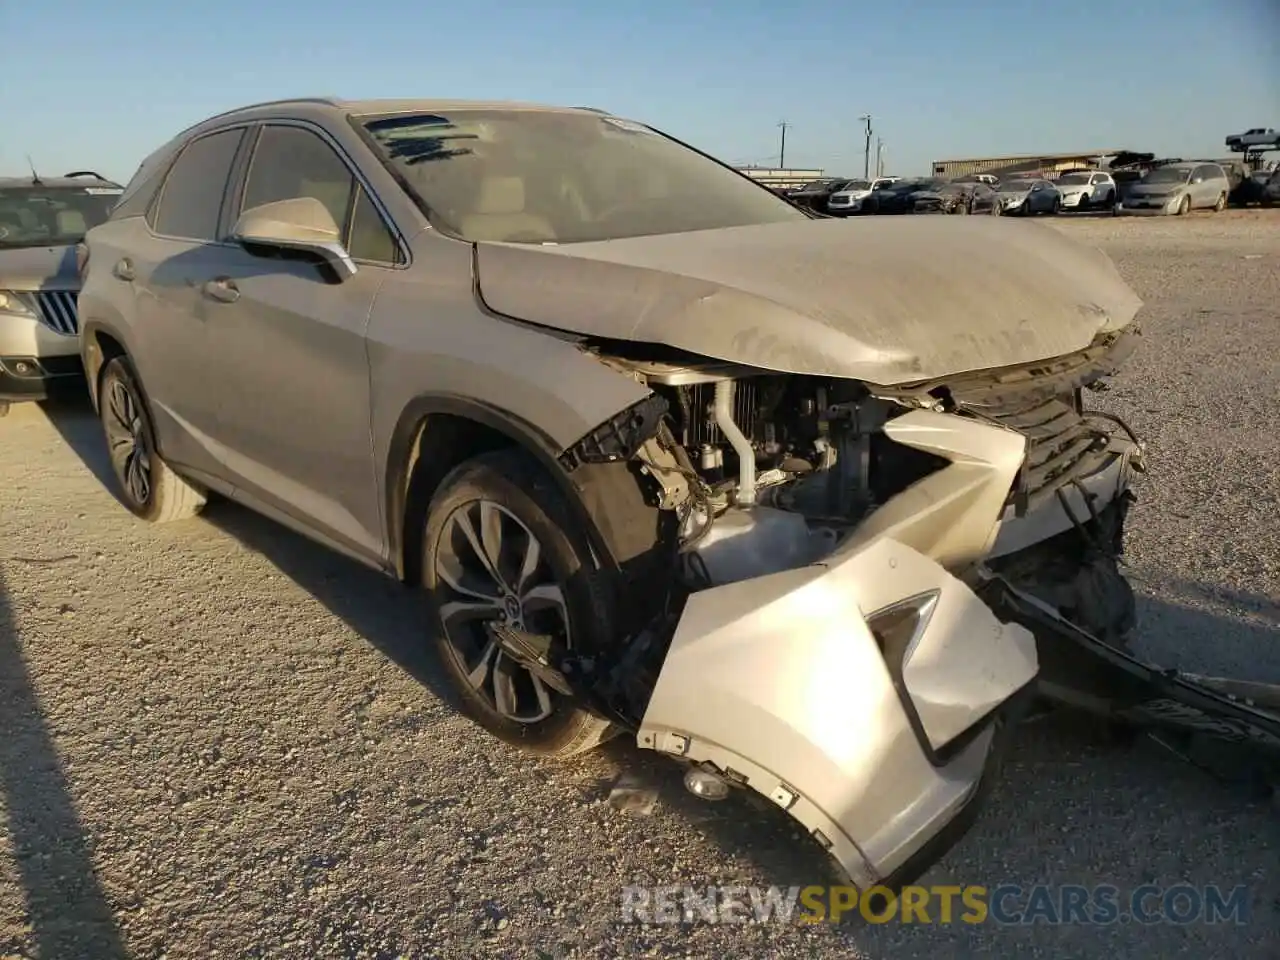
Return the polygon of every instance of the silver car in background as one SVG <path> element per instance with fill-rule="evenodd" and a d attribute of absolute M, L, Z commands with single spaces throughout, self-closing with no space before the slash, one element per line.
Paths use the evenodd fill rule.
<path fill-rule="evenodd" d="M 1231 189 L 1229 177 L 1219 164 L 1187 162 L 1170 164 L 1153 169 L 1127 191 L 1122 204 L 1124 213 L 1168 215 L 1183 215 L 1195 209 L 1210 209 L 1218 213 L 1226 207 Z"/>
<path fill-rule="evenodd" d="M 58 384 L 77 381 L 81 372 L 77 309 L 78 278 L 75 248 L 90 228 L 104 222 L 123 188 L 89 171 L 61 177 L 0 178 L 0 416 L 7 412 L 12 401 L 45 399 Z"/>
<path fill-rule="evenodd" d="M 1000 212 L 1004 215 L 1058 214 L 1062 204 L 1061 194 L 1054 184 L 1046 180 L 1033 178 L 1008 179 L 1000 183 L 997 189 Z"/>

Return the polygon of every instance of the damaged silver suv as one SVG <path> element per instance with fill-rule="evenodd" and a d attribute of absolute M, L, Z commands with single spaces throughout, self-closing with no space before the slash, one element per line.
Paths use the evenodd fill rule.
<path fill-rule="evenodd" d="M 1084 407 L 1081 391 L 1110 372 L 1133 345 L 1138 301 L 1103 255 L 1036 224 L 989 218 L 815 219 L 717 161 L 647 126 L 594 110 L 461 102 L 304 100 L 257 105 L 215 117 L 184 132 L 144 161 L 108 222 L 90 232 L 82 304 L 84 362 L 125 505 L 149 521 L 191 516 L 213 490 L 427 591 L 434 621 L 421 627 L 465 710 L 496 737 L 544 755 L 572 755 L 619 731 L 686 764 L 689 787 L 706 795 L 740 786 L 768 796 L 814 835 L 858 885 L 869 886 L 926 867 L 965 821 L 999 756 L 999 742 L 1038 677 L 1035 638 L 983 599 L 992 572 L 1092 631 L 1121 643 L 1132 622 L 1133 596 L 1115 564 L 1138 445 L 1119 424 Z"/>

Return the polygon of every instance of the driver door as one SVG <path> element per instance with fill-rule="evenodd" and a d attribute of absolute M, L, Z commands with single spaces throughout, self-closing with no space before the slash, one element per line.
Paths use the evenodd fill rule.
<path fill-rule="evenodd" d="M 243 189 L 228 197 L 229 225 L 245 210 L 270 202 L 306 196 L 319 200 L 333 217 L 358 270 L 343 281 L 317 260 L 229 244 L 209 275 L 200 278 L 210 315 L 210 354 L 227 374 L 219 397 L 218 419 L 226 470 L 236 487 L 237 499 L 367 562 L 381 562 L 383 550 L 380 502 L 377 495 L 370 425 L 370 392 L 365 331 L 375 297 L 385 277 L 401 259 L 399 245 L 349 162 L 319 128 L 282 122 L 262 126 L 243 177 Z"/>

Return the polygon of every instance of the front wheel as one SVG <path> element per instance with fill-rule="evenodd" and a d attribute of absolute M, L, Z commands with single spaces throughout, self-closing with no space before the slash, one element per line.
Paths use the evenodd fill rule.
<path fill-rule="evenodd" d="M 101 372 L 99 387 L 99 412 L 120 499 L 129 510 L 144 520 L 158 523 L 169 522 L 194 516 L 204 505 L 206 498 L 204 492 L 174 472 L 161 457 L 156 444 L 154 427 L 144 393 L 128 360 L 118 356 L 108 362 Z"/>
<path fill-rule="evenodd" d="M 542 756 L 567 757 L 593 748 L 609 736 L 613 726 L 555 690 L 503 650 L 489 627 L 497 623 L 553 639 L 547 659 L 554 668 L 567 653 L 598 653 L 611 642 L 612 604 L 592 578 L 594 567 L 590 549 L 577 529 L 563 495 L 540 466 L 520 450 L 501 450 L 465 462 L 445 477 L 428 510 L 423 540 L 423 583 L 431 610 L 435 652 L 463 713 L 502 741 Z"/>
<path fill-rule="evenodd" d="M 1179 203 L 1176 209 L 1176 215 L 1181 216 L 1185 215 L 1191 210 L 1191 201 L 1190 196 L 1184 194 Z"/>
<path fill-rule="evenodd" d="M 1049 212 L 1050 216 L 1056 216 L 1060 213 L 1061 207 L 1061 198 L 1055 198 L 1052 202 Z"/>

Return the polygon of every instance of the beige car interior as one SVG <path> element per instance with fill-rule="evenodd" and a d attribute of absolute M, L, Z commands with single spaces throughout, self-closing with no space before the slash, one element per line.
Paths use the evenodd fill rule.
<path fill-rule="evenodd" d="M 463 216 L 459 228 L 464 236 L 477 241 L 500 241 L 518 237 L 525 239 L 540 238 L 551 242 L 556 236 L 551 224 L 545 218 L 525 211 L 525 180 L 516 176 L 490 176 L 481 180 L 473 209 Z"/>

